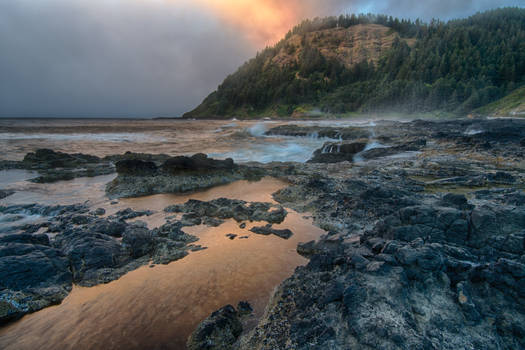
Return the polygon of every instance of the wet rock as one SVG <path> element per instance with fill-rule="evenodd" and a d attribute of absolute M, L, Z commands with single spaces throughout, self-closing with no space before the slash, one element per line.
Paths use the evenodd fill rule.
<path fill-rule="evenodd" d="M 138 258 L 151 253 L 153 246 L 153 237 L 151 232 L 147 228 L 139 227 L 132 225 L 127 227 L 123 235 L 122 243 L 125 248 L 129 249 L 130 253 L 133 258 Z"/>
<path fill-rule="evenodd" d="M 126 223 L 120 221 L 104 220 L 100 220 L 95 223 L 91 228 L 94 232 L 98 232 L 109 236 L 116 237 L 122 237 L 122 236 L 126 229 L 127 225 Z"/>
<path fill-rule="evenodd" d="M 79 283 L 83 281 L 85 275 L 99 269 L 108 268 L 115 268 L 129 261 L 129 256 L 122 247 L 120 243 L 113 238 L 104 234 L 87 231 L 83 229 L 74 229 L 63 233 L 57 236 L 55 243 L 60 250 L 66 255 L 69 260 L 74 281 Z"/>
<path fill-rule="evenodd" d="M 49 240 L 41 235 L 20 235 L 16 234 L 0 237 L 0 323 L 4 323 L 18 318 L 26 314 L 60 302 L 66 297 L 72 286 L 72 276 L 69 270 L 69 262 L 66 256 L 59 250 L 49 246 Z"/>
<path fill-rule="evenodd" d="M 191 212 L 183 215 L 181 219 L 181 223 L 185 226 L 193 226 L 200 225 L 202 222 L 201 216 L 200 215 L 196 213 Z"/>
<path fill-rule="evenodd" d="M 341 144 L 337 143 L 326 143 L 322 148 L 315 151 L 313 157 L 307 162 L 312 163 L 334 163 L 346 161 L 353 161 L 354 155 L 364 150 L 366 146 L 366 143 L 360 142 L 353 143 L 345 143 Z"/>
<path fill-rule="evenodd" d="M 465 195 L 449 193 L 447 193 L 447 194 L 443 196 L 442 203 L 443 205 L 447 206 L 451 206 L 461 210 L 469 210 L 473 208 L 475 206 L 470 205 Z"/>
<path fill-rule="evenodd" d="M 143 216 L 150 216 L 154 214 L 154 212 L 150 210 L 140 211 L 136 211 L 130 208 L 126 208 L 128 209 L 120 210 L 111 217 L 120 220 L 125 220 L 132 219 Z"/>
<path fill-rule="evenodd" d="M 104 208 L 98 208 L 94 211 L 94 215 L 101 216 L 105 215 L 106 211 Z"/>
<path fill-rule="evenodd" d="M 119 161 L 115 164 L 117 173 L 124 176 L 143 176 L 154 175 L 157 171 L 157 167 L 154 162 L 149 161 L 145 161 L 137 159 L 128 159 Z"/>
<path fill-rule="evenodd" d="M 26 154 L 23 161 L 29 164 L 41 167 L 50 168 L 56 168 L 75 167 L 80 164 L 93 163 L 98 163 L 101 159 L 95 156 L 80 154 L 69 154 L 55 151 L 48 149 L 39 149 L 34 152 Z"/>
<path fill-rule="evenodd" d="M 39 149 L 34 152 L 26 154 L 23 161 L 19 163 L 20 168 L 39 171 L 40 176 L 29 181 L 39 183 L 46 183 L 64 180 L 70 180 L 77 177 L 90 177 L 109 174 L 114 172 L 114 168 L 110 163 L 95 156 L 83 154 L 71 154 L 58 152 L 48 149 Z"/>
<path fill-rule="evenodd" d="M 189 192 L 229 183 L 243 179 L 259 179 L 266 173 L 262 169 L 235 165 L 231 159 L 223 160 L 212 159 L 203 154 L 197 154 L 191 157 L 177 157 L 169 158 L 158 168 L 154 163 L 134 159 L 121 161 L 131 165 L 117 169 L 122 170 L 116 178 L 106 186 L 106 192 L 112 197 L 131 197 L 161 193 L 180 193 Z"/>
<path fill-rule="evenodd" d="M 223 224 L 225 221 L 223 220 L 211 217 L 206 216 L 202 219 L 202 223 L 205 225 L 212 227 L 217 227 Z"/>
<path fill-rule="evenodd" d="M 395 155 L 404 152 L 410 152 L 419 151 L 427 144 L 425 139 L 418 140 L 399 145 L 390 147 L 380 147 L 371 149 L 364 152 L 360 155 L 365 159 L 371 159 L 389 156 Z"/>
<path fill-rule="evenodd" d="M 264 235 L 268 235 L 272 234 L 284 239 L 289 239 L 293 234 L 292 230 L 286 229 L 276 229 L 270 224 L 265 225 L 267 226 L 257 226 L 250 229 L 251 232 L 258 234 Z"/>
<path fill-rule="evenodd" d="M 267 203 L 256 202 L 248 203 L 244 201 L 224 198 L 220 198 L 206 202 L 195 200 L 190 200 L 182 205 L 175 205 L 164 208 L 164 211 L 170 213 L 185 213 L 183 217 L 193 217 L 199 219 L 204 217 L 221 219 L 221 220 L 233 218 L 238 222 L 249 221 L 265 221 L 271 223 L 281 223 L 285 219 L 287 212 L 282 206 L 274 205 Z"/>
<path fill-rule="evenodd" d="M 7 197 L 15 193 L 15 191 L 11 190 L 0 190 L 0 199 L 6 198 Z"/>
<path fill-rule="evenodd" d="M 186 172 L 200 172 L 222 170 L 233 170 L 236 166 L 231 158 L 224 160 L 217 160 L 210 158 L 205 154 L 200 153 L 189 157 L 180 156 L 171 158 L 165 161 L 162 166 L 163 171 L 170 174 L 175 175 Z"/>
<path fill-rule="evenodd" d="M 301 137 L 328 138 L 334 139 L 349 140 L 367 138 L 371 135 L 367 128 L 355 127 L 346 127 L 342 128 L 314 126 L 308 127 L 309 126 L 286 125 L 282 125 L 273 128 L 266 132 L 266 135 L 294 136 Z"/>
<path fill-rule="evenodd" d="M 190 336 L 187 343 L 187 348 L 190 350 L 205 349 L 230 349 L 242 332 L 243 328 L 238 316 L 238 313 L 233 306 L 228 305 L 211 314 L 210 316 L 200 323 L 196 330 Z"/>
<path fill-rule="evenodd" d="M 249 302 L 245 301 L 240 301 L 237 306 L 238 314 L 241 316 L 251 314 L 253 311 L 253 309 Z"/>

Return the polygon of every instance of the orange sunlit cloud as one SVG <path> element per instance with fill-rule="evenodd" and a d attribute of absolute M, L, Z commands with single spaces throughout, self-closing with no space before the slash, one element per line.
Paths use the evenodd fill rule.
<path fill-rule="evenodd" d="M 285 33 L 306 16 L 319 15 L 320 9 L 318 4 L 324 1 L 278 0 L 197 0 L 197 2 L 216 13 L 220 18 L 237 29 L 254 45 L 258 47 L 262 47 L 273 44 L 283 37 Z M 327 0 L 324 5 L 331 2 Z"/>

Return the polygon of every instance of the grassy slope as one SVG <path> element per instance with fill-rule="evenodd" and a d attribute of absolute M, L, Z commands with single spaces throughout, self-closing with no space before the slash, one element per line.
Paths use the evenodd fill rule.
<path fill-rule="evenodd" d="M 511 93 L 503 98 L 480 108 L 476 112 L 483 115 L 502 117 L 525 117 L 525 86 L 515 90 Z"/>

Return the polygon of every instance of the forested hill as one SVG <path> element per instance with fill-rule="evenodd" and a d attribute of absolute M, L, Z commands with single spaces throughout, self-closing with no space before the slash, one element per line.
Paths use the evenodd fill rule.
<path fill-rule="evenodd" d="M 468 18 L 446 22 L 436 21 L 429 23 L 396 19 L 380 15 L 357 15 L 324 18 L 305 21 L 289 32 L 283 40 L 259 53 L 231 75 L 195 109 L 184 116 L 190 118 L 205 118 L 303 115 L 316 112 L 339 114 L 350 112 L 419 112 L 442 111 L 464 114 L 502 98 L 525 83 L 525 8 L 504 8 L 477 14 Z"/>

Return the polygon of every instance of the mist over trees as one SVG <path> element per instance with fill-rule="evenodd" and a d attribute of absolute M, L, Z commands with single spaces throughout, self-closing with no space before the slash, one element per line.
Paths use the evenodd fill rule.
<path fill-rule="evenodd" d="M 466 113 L 502 97 L 525 83 L 525 9 L 513 8 L 504 8 L 477 14 L 468 18 L 445 22 L 434 20 L 429 23 L 400 19 L 379 15 L 351 15 L 310 20 L 304 21 L 289 32 L 284 39 L 273 47 L 267 48 L 226 78 L 216 91 L 206 98 L 202 105 L 188 115 L 225 115 L 242 111 L 249 113 L 272 109 L 283 115 L 292 113 L 297 106 L 310 105 L 320 107 L 324 112 L 341 113 L 356 111 L 393 111 L 410 112 L 443 111 L 459 113 Z M 390 28 L 400 36 L 394 40 L 391 48 L 375 63 L 366 59 L 348 68 L 337 59 L 324 56 L 314 43 L 305 41 L 305 34 L 339 27 L 348 28 L 358 24 L 379 24 Z M 303 37 L 299 59 L 283 66 L 272 64 L 271 60 L 284 48 L 291 55 L 296 49 L 288 41 L 295 34 Z M 414 45 L 409 45 L 404 38 L 416 39 Z"/>

